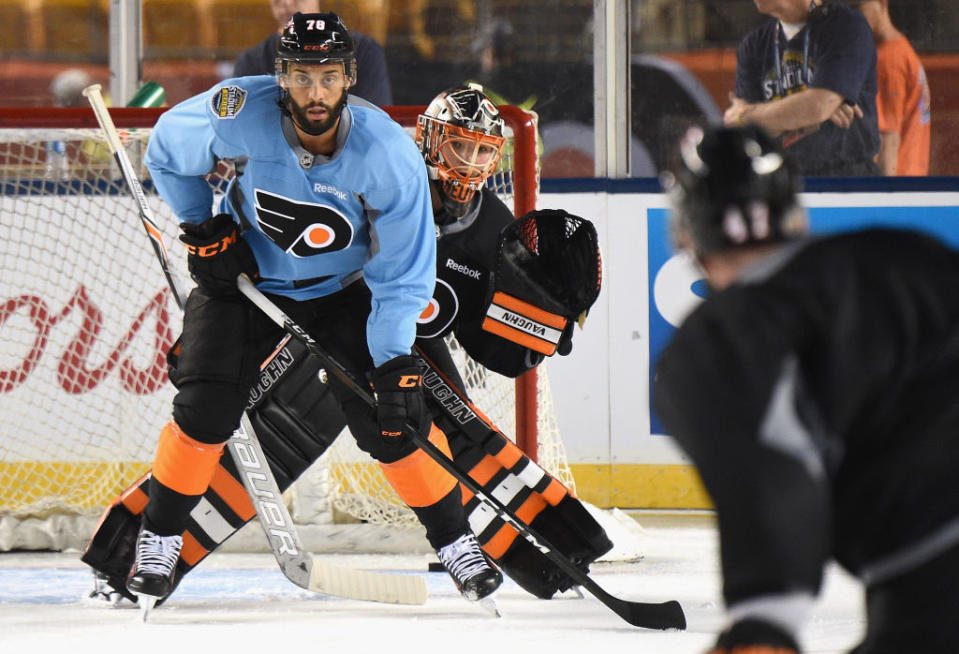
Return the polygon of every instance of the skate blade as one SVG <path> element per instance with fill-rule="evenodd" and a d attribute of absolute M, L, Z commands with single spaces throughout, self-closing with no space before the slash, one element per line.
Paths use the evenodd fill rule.
<path fill-rule="evenodd" d="M 495 601 L 492 596 L 489 596 L 484 598 L 477 600 L 477 604 L 490 614 L 492 617 L 501 618 L 502 616 Z"/>
<path fill-rule="evenodd" d="M 144 623 L 148 621 L 149 614 L 154 607 L 159 598 L 147 595 L 138 595 L 138 604 L 141 609 L 141 616 Z"/>

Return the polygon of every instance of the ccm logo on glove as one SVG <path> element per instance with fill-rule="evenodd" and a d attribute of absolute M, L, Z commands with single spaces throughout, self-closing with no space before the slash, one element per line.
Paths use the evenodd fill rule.
<path fill-rule="evenodd" d="M 224 237 L 219 241 L 214 243 L 201 246 L 186 244 L 186 248 L 189 255 L 202 257 L 204 258 L 211 257 L 226 251 L 230 246 L 237 244 L 238 235 L 235 229 L 230 234 Z"/>
<path fill-rule="evenodd" d="M 185 223 L 181 224 L 182 233 L 179 239 L 185 244 L 188 255 L 187 262 L 191 276 L 207 293 L 228 295 L 237 294 L 236 279 L 240 273 L 245 273 L 255 281 L 258 277 L 258 267 L 253 253 L 249 245 L 239 233 L 238 226 L 229 214 L 218 214 L 200 224 Z"/>
<path fill-rule="evenodd" d="M 373 371 L 372 380 L 376 398 L 376 416 L 380 429 L 381 436 L 390 440 L 395 440 L 402 436 L 407 424 L 422 435 L 427 434 L 431 421 L 425 406 L 422 390 L 422 377 L 421 372 L 413 357 L 407 355 L 394 358 L 381 365 Z"/>
<path fill-rule="evenodd" d="M 417 387 L 421 385 L 421 375 L 404 375 L 400 377 L 397 386 L 404 388 L 412 388 Z"/>

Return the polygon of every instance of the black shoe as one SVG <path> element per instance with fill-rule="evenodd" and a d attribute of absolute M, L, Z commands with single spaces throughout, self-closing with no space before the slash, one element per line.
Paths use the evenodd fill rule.
<path fill-rule="evenodd" d="M 144 595 L 154 598 L 164 598 L 172 591 L 174 570 L 182 547 L 182 535 L 160 536 L 146 529 L 141 528 L 137 539 L 136 560 L 126 582 L 127 589 L 136 596 Z"/>
<path fill-rule="evenodd" d="M 503 579 L 502 575 L 490 558 L 484 553 L 472 533 L 467 533 L 437 551 L 439 559 L 454 581 L 457 588 L 468 601 L 476 601 L 488 596 L 498 589 Z"/>

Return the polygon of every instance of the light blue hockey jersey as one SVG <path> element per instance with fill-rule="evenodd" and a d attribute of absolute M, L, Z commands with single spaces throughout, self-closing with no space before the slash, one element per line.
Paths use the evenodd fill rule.
<path fill-rule="evenodd" d="M 368 343 L 375 366 L 411 351 L 417 319 L 431 298 L 435 280 L 435 235 L 425 164 L 411 137 L 383 111 L 352 96 L 342 115 L 337 150 L 330 158 L 317 156 L 311 168 L 301 167 L 297 153 L 284 136 L 275 77 L 258 76 L 225 80 L 211 90 L 180 103 L 162 115 L 153 132 L 145 159 L 158 191 L 182 222 L 201 223 L 210 217 L 214 201 L 212 190 L 203 177 L 213 169 L 218 158 L 239 159 L 243 170 L 220 203 L 219 211 L 229 213 L 247 229 L 243 234 L 257 258 L 261 280 L 257 286 L 262 291 L 304 300 L 334 293 L 362 275 L 372 294 L 372 309 L 367 325 Z"/>

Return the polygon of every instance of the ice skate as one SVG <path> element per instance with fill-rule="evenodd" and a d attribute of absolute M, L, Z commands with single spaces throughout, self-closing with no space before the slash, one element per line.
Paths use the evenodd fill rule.
<path fill-rule="evenodd" d="M 489 596 L 500 587 L 503 579 L 502 575 L 493 562 L 481 549 L 473 533 L 466 533 L 451 543 L 439 549 L 437 553 L 439 559 L 454 581 L 455 585 L 466 600 L 473 601 L 484 600 L 481 605 L 498 617 L 499 613 Z"/>
<path fill-rule="evenodd" d="M 165 597 L 171 592 L 173 585 L 173 574 L 182 545 L 182 535 L 160 536 L 144 528 L 138 534 L 136 557 L 134 565 L 127 580 L 127 589 L 138 597 L 138 604 L 143 610 L 144 622 L 157 601 Z"/>

